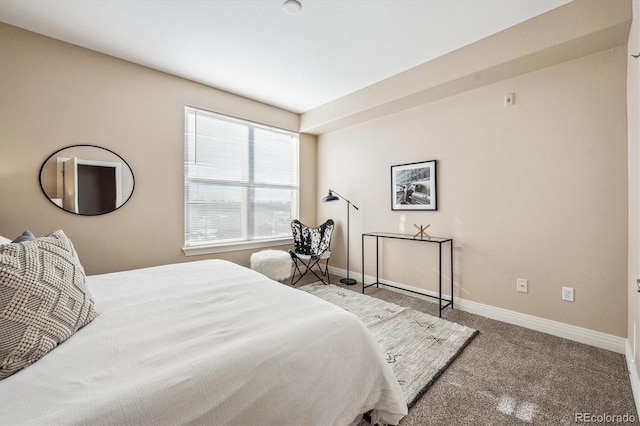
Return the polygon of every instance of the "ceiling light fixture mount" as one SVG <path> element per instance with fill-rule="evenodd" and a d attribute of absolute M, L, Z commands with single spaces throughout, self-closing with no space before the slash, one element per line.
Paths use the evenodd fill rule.
<path fill-rule="evenodd" d="M 286 13 L 290 15 L 295 15 L 299 14 L 302 8 L 302 4 L 297 0 L 287 0 L 283 3 L 283 7 Z"/>

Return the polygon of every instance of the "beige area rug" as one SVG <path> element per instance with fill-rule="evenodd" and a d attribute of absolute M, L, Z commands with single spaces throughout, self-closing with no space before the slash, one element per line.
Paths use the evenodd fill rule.
<path fill-rule="evenodd" d="M 477 334 L 477 330 L 420 312 L 410 308 L 403 307 L 357 292 L 318 282 L 299 289 L 315 295 L 356 315 L 365 323 L 380 346 L 404 393 L 409 407 L 417 401 Z"/>

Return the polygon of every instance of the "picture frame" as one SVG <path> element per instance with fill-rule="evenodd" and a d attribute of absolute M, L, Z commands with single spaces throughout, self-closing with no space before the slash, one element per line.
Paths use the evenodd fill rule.
<path fill-rule="evenodd" d="M 413 210 L 429 210 L 433 211 L 437 210 L 437 183 L 436 160 L 417 162 L 391 166 L 391 202 L 392 210 L 410 211 Z"/>

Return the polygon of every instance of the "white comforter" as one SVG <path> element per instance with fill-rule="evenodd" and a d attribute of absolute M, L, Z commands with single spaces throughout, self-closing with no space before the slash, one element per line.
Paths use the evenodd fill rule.
<path fill-rule="evenodd" d="M 0 382 L 0 424 L 12 425 L 25 424 L 116 424 L 301 425 L 344 425 L 352 423 L 360 414 L 373 409 L 373 420 L 396 424 L 407 412 L 404 396 L 381 351 L 361 321 L 353 315 L 314 296 L 272 281 L 255 272 L 226 261 L 208 260 L 87 277 L 89 288 L 95 299 L 99 317 L 36 363 Z"/>

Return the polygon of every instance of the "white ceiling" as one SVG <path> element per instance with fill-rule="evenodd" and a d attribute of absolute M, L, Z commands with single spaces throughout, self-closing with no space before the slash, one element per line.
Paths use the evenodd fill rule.
<path fill-rule="evenodd" d="M 562 5 L 571 0 L 300 0 L 303 11 L 294 16 L 285 13 L 280 0 L 0 0 L 0 21 L 270 104 L 298 113 L 305 112 Z"/>

